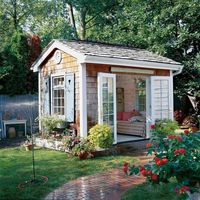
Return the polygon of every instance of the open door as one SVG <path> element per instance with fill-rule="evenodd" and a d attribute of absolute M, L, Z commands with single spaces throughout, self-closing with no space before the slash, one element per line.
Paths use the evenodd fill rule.
<path fill-rule="evenodd" d="M 172 81 L 171 77 L 152 76 L 151 79 L 151 111 L 152 121 L 154 124 L 155 120 L 159 119 L 163 120 L 164 119 L 173 119 L 173 92 Z"/>
<path fill-rule="evenodd" d="M 117 139 L 116 120 L 116 75 L 114 74 L 102 73 L 98 73 L 98 123 L 101 124 L 107 124 L 112 128 L 113 134 L 114 143 L 117 143 Z"/>

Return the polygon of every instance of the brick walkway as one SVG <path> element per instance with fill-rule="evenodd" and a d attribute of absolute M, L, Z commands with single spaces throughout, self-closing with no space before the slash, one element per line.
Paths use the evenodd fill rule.
<path fill-rule="evenodd" d="M 122 171 L 122 169 L 113 169 L 111 170 L 93 175 L 78 178 L 78 179 L 71 181 L 65 184 L 59 188 L 50 193 L 45 199 L 48 200 L 119 200 L 122 193 L 124 192 L 131 187 L 135 185 L 143 183 L 145 181 L 144 177 L 140 176 L 132 176 L 126 177 Z M 144 156 L 140 156 L 140 164 L 144 164 L 149 160 Z"/>

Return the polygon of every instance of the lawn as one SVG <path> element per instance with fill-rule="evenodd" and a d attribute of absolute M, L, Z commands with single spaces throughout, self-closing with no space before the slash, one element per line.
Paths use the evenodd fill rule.
<path fill-rule="evenodd" d="M 176 194 L 175 194 L 173 190 L 176 184 L 174 183 L 165 184 L 157 185 L 156 184 L 152 185 L 150 183 L 144 182 L 146 183 L 141 184 L 130 189 L 122 195 L 122 196 L 121 200 L 146 200 L 144 199 L 153 200 L 181 200 L 182 198 Z"/>
<path fill-rule="evenodd" d="M 92 159 L 84 160 L 79 160 L 76 158 L 67 157 L 66 153 L 42 149 L 37 149 L 35 153 L 36 167 L 36 174 L 43 175 L 48 177 L 48 182 L 44 185 L 29 187 L 22 189 L 17 188 L 18 184 L 30 179 L 32 172 L 32 161 L 31 152 L 28 152 L 23 149 L 19 148 L 8 148 L 6 149 L 0 149 L 0 199 L 16 200 L 20 199 L 41 199 L 50 192 L 54 189 L 67 182 L 78 177 L 91 174 L 94 174 L 108 169 L 122 166 L 123 162 L 128 160 L 133 163 L 136 159 L 131 156 L 113 156 L 101 157 Z"/>

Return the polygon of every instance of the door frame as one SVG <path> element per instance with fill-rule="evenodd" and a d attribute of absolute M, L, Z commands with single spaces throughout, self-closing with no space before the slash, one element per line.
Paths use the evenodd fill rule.
<path fill-rule="evenodd" d="M 116 115 L 117 117 L 116 108 L 116 74 L 106 73 L 99 72 L 98 75 L 98 122 L 99 124 L 103 124 L 103 120 L 102 116 L 103 112 L 102 99 L 102 79 L 103 77 L 112 78 L 113 80 L 113 102 L 114 109 L 113 107 L 114 120 L 113 118 L 114 123 L 113 128 L 114 126 L 114 142 L 112 143 L 116 144 L 117 142 L 117 119 Z"/>

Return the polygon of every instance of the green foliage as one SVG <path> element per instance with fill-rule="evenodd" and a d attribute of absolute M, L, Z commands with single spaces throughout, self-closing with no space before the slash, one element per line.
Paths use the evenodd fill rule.
<path fill-rule="evenodd" d="M 111 129 L 108 125 L 100 125 L 98 124 L 96 125 L 89 130 L 89 134 L 88 138 L 91 143 L 92 143 L 96 146 L 100 147 L 101 148 L 108 148 L 112 146 L 113 142 L 112 130 Z"/>
<path fill-rule="evenodd" d="M 164 120 L 160 120 L 155 123 L 155 127 L 156 133 L 160 134 L 164 134 L 166 135 L 174 133 L 175 130 L 179 128 L 178 123 L 175 121 L 168 119 Z"/>
<path fill-rule="evenodd" d="M 56 128 L 58 124 L 63 122 L 62 118 L 61 120 L 57 115 L 45 115 L 47 116 L 42 116 L 39 120 L 41 121 L 43 128 L 44 126 L 44 131 L 49 134 L 53 132 L 52 131 Z"/>
<path fill-rule="evenodd" d="M 188 191 L 194 192 L 197 188 L 200 182 L 200 149 L 199 145 L 200 139 L 200 133 L 193 133 L 188 130 L 185 130 L 184 133 L 178 134 L 171 134 L 167 136 L 164 134 L 159 134 L 156 129 L 152 129 L 152 134 L 151 143 L 147 143 L 148 154 L 154 155 L 154 158 L 147 164 L 139 168 L 141 174 L 145 176 L 152 183 L 168 183 L 172 178 L 176 178 L 177 186 L 174 191 L 180 194 L 184 194 Z M 127 164 L 124 164 L 124 169 L 125 173 L 130 174 L 135 174 L 135 166 L 130 166 L 130 170 Z"/>
<path fill-rule="evenodd" d="M 75 144 L 75 145 L 72 150 L 72 154 L 79 157 L 81 159 L 85 159 L 90 157 L 94 157 L 92 155 L 92 153 L 95 149 L 93 144 L 86 139 L 81 139 L 81 141 L 79 143 Z"/>

